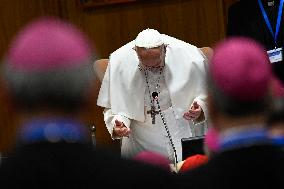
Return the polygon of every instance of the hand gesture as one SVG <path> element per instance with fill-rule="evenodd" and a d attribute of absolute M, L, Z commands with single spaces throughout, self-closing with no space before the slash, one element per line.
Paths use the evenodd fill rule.
<path fill-rule="evenodd" d="M 115 120 L 115 125 L 113 129 L 113 136 L 116 137 L 129 137 L 130 131 L 130 129 L 125 126 L 124 123 L 117 120 Z"/>
<path fill-rule="evenodd" d="M 184 114 L 183 116 L 185 119 L 194 121 L 198 119 L 202 113 L 202 109 L 200 105 L 196 104 L 198 103 L 194 101 L 189 111 Z"/>

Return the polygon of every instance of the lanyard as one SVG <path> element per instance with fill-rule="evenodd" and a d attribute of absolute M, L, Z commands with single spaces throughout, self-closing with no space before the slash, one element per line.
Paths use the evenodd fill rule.
<path fill-rule="evenodd" d="M 261 10 L 263 16 L 266 24 L 268 28 L 274 39 L 275 46 L 277 46 L 277 39 L 279 32 L 280 26 L 282 15 L 282 11 L 284 0 L 281 0 L 279 6 L 278 14 L 277 19 L 276 29 L 275 33 L 274 33 L 270 22 L 264 8 L 262 3 L 261 0 L 258 0 L 259 6 Z"/>

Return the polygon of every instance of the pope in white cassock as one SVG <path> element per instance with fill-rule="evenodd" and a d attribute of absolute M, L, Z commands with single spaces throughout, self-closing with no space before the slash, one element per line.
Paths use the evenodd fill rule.
<path fill-rule="evenodd" d="M 123 46 L 111 54 L 109 59 L 109 63 L 104 76 L 98 98 L 97 105 L 104 107 L 104 120 L 107 128 L 113 139 L 121 139 L 121 156 L 128 158 L 132 158 L 138 153 L 144 151 L 155 151 L 168 157 L 171 162 L 176 163 L 182 160 L 182 152 L 181 139 L 191 137 L 204 135 L 206 131 L 207 110 L 206 105 L 206 87 L 205 85 L 207 60 L 200 50 L 196 47 L 183 41 L 177 39 L 160 33 L 153 29 L 146 29 L 139 33 L 136 39 Z"/>

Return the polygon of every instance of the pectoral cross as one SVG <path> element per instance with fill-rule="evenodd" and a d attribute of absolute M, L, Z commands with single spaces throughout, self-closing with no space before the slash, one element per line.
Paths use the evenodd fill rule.
<path fill-rule="evenodd" d="M 159 114 L 159 111 L 155 111 L 155 107 L 153 106 L 151 106 L 151 110 L 149 110 L 148 109 L 147 114 L 151 114 L 152 122 L 152 124 L 155 124 L 155 115 Z"/>

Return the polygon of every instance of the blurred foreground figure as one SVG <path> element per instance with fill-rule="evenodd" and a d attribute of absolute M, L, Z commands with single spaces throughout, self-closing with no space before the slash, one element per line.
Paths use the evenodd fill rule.
<path fill-rule="evenodd" d="M 133 159 L 137 161 L 141 161 L 141 162 L 153 165 L 158 167 L 167 171 L 171 171 L 170 162 L 166 157 L 156 152 L 147 151 L 143 151 L 143 152 L 138 153 Z"/>
<path fill-rule="evenodd" d="M 3 63 L 7 88 L 12 100 L 22 119 L 19 128 L 18 145 L 10 155 L 0 164 L 0 184 L 12 188 L 95 188 L 98 183 L 106 188 L 125 187 L 134 188 L 134 183 L 147 184 L 154 182 L 167 185 L 171 182 L 169 175 L 164 171 L 132 161 L 126 161 L 115 155 L 105 151 L 93 148 L 86 131 L 84 124 L 80 122 L 78 115 L 86 103 L 92 87 L 94 73 L 92 72 L 93 52 L 88 41 L 82 33 L 69 24 L 59 20 L 50 18 L 43 18 L 33 22 L 19 32 L 10 47 Z M 157 188 L 154 183 L 150 186 Z M 124 180 L 130 179 L 131 183 Z"/>
<path fill-rule="evenodd" d="M 269 115 L 268 122 L 268 126 L 270 134 L 273 144 L 274 144 L 280 147 L 284 152 L 284 99 L 283 97 L 279 97 L 274 99 L 274 102 L 272 106 L 272 109 Z"/>
<path fill-rule="evenodd" d="M 243 188 L 273 188 L 282 183 L 283 168 L 284 164 L 283 155 L 279 148 L 271 144 L 267 130 L 266 122 L 269 106 L 272 103 L 270 93 L 271 81 L 273 77 L 270 63 L 265 51 L 262 46 L 254 41 L 244 38 L 233 38 L 222 42 L 215 48 L 211 63 L 209 64 L 208 91 L 208 102 L 209 114 L 212 121 L 212 125 L 218 133 L 218 151 L 209 159 L 208 163 L 184 174 L 184 185 L 188 185 L 187 188 Z"/>
<path fill-rule="evenodd" d="M 194 169 L 202 165 L 207 163 L 208 159 L 209 158 L 205 155 L 201 154 L 195 154 L 197 155 L 193 155 L 185 159 L 182 164 L 179 170 L 180 173 L 186 172 L 190 170 Z"/>

